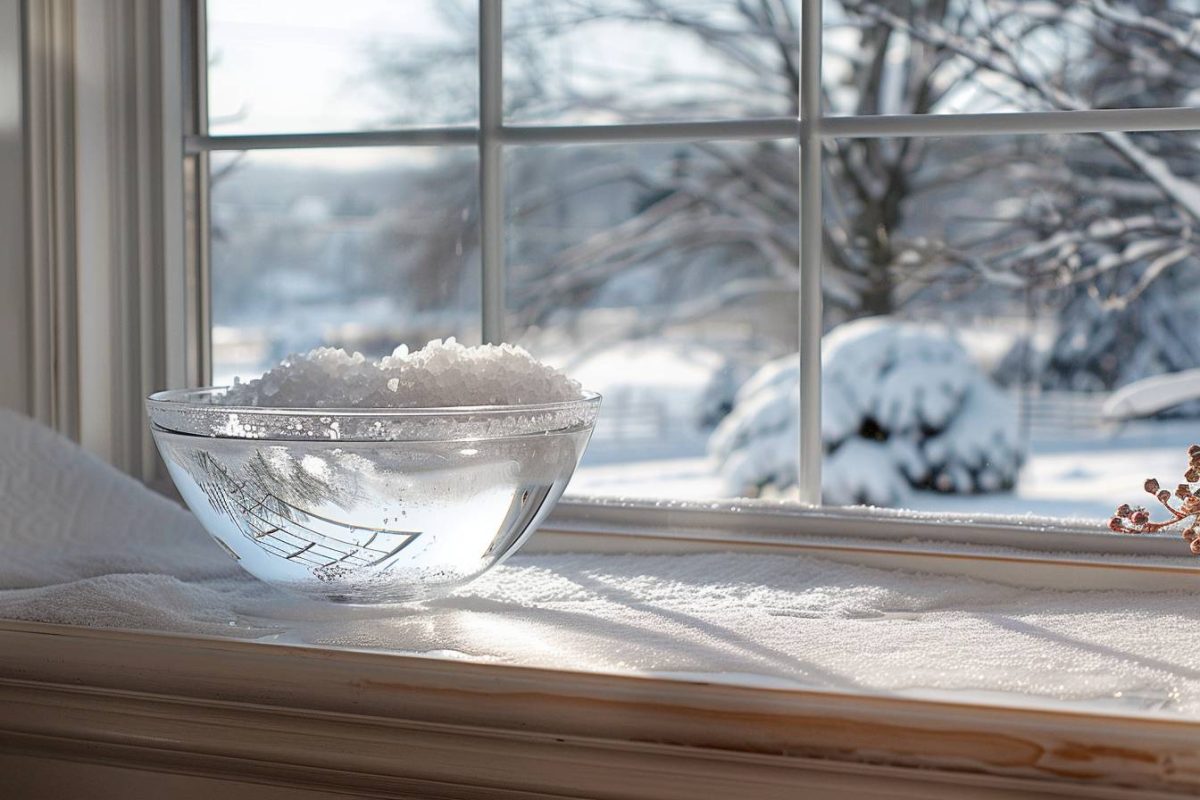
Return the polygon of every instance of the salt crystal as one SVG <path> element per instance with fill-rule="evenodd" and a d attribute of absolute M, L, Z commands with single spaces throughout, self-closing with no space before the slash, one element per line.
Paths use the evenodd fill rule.
<path fill-rule="evenodd" d="M 238 381 L 215 401 L 225 405 L 294 408 L 413 408 L 550 403 L 579 399 L 582 395 L 580 385 L 555 369 L 540 362 L 521 347 L 507 344 L 466 347 L 451 339 L 430 341 L 424 348 L 411 352 L 403 345 L 378 361 L 368 360 L 360 353 L 349 354 L 342 349 L 321 347 L 304 354 L 292 354 L 262 376 L 244 383 Z"/>

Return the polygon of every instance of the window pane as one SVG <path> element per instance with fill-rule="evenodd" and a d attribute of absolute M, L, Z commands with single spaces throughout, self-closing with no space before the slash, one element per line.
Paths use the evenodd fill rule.
<path fill-rule="evenodd" d="M 213 134 L 244 134 L 371 130 L 398 126 L 473 122 L 477 117 L 477 34 L 476 3 L 429 0 L 253 0 L 207 0 L 209 128 Z"/>
<path fill-rule="evenodd" d="M 792 116 L 798 114 L 798 15 L 793 3 L 772 1 L 741 3 L 716 0 L 510 0 L 505 3 L 505 110 L 510 120 L 566 123 L 604 123 L 643 120 Z"/>
<path fill-rule="evenodd" d="M 793 142 L 768 142 L 759 144 L 643 145 L 514 148 L 509 151 L 508 336 L 605 396 L 601 418 L 581 468 L 569 488 L 575 494 L 707 499 L 735 494 L 708 452 L 740 386 L 764 363 L 795 350 L 797 339 L 797 149 Z M 794 463 L 795 447 L 776 452 L 779 462 Z M 787 419 L 792 413 L 787 399 L 779 410 Z"/>
<path fill-rule="evenodd" d="M 998 137 L 931 140 L 840 140 L 832 142 L 827 185 L 824 377 L 825 500 L 837 504 L 861 503 L 943 511 L 1104 518 L 1122 501 L 1141 502 L 1143 480 L 1155 475 L 1172 489 L 1183 475 L 1200 405 L 1200 357 L 1193 334 L 1200 322 L 1200 252 L 1194 232 L 1200 217 L 1200 136 L 1172 134 L 1108 134 L 1046 137 Z M 1170 372 L 1182 376 L 1175 392 L 1155 383 Z M 1132 391 L 1129 404 L 1117 399 Z"/>
<path fill-rule="evenodd" d="M 831 114 L 897 114 L 1193 106 L 1200 105 L 1200 49 L 1196 37 L 1200 8 L 1198 0 L 1159 0 L 1113 3 L 1108 0 L 964 0 L 922 3 L 897 3 L 886 0 L 829 0 L 825 3 L 824 80 Z"/>
<path fill-rule="evenodd" d="M 479 287 L 476 160 L 473 148 L 438 150 L 421 148 L 271 151 L 212 154 L 211 176 L 212 297 L 214 382 L 225 385 L 236 375 L 252 378 L 287 354 L 326 344 L 380 357 L 402 343 L 418 347 L 432 338 L 454 335 L 468 343 L 478 343 Z"/>

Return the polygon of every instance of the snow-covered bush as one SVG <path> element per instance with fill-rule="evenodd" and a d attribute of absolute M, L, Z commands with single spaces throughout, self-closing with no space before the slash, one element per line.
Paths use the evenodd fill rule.
<path fill-rule="evenodd" d="M 983 373 L 949 331 L 878 316 L 841 325 L 826 336 L 823 347 L 822 436 L 826 457 L 823 470 L 824 501 L 837 504 L 897 505 L 913 488 L 960 493 L 999 491 L 1013 486 L 1022 460 L 1016 404 Z M 799 362 L 794 354 L 766 364 L 739 392 L 734 410 L 713 433 L 709 444 L 730 490 L 741 494 L 769 489 L 783 492 L 797 483 Z"/>
<path fill-rule="evenodd" d="M 763 343 L 758 343 L 758 352 L 752 354 L 747 348 L 727 348 L 726 356 L 719 369 L 715 370 L 704 389 L 696 414 L 696 422 L 701 428 L 710 429 L 715 428 L 734 408 L 741 388 L 759 369 L 771 357 L 762 353 Z"/>

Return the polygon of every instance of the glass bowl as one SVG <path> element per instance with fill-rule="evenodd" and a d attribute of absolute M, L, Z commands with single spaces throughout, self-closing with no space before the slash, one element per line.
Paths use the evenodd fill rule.
<path fill-rule="evenodd" d="M 298 592 L 350 603 L 406 602 L 444 594 L 472 580 L 516 551 L 558 501 L 579 461 L 592 432 L 602 398 L 590 391 L 578 400 L 537 405 L 383 409 L 236 407 L 215 403 L 227 387 L 158 392 L 146 400 L 154 438 L 179 493 L 210 534 L 249 572 L 264 581 Z"/>

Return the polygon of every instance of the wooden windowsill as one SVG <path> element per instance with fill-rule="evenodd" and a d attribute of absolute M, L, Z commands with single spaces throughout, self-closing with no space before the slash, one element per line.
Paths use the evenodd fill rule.
<path fill-rule="evenodd" d="M 415 792 L 427 797 L 792 797 L 802 787 L 812 796 L 929 797 L 971 797 L 1152 797 L 1195 793 L 1200 787 L 1200 726 L 1180 720 L 756 687 L 707 682 L 567 672 L 386 654 L 197 637 L 0 622 L 0 750 L 220 778 L 389 796 Z"/>

